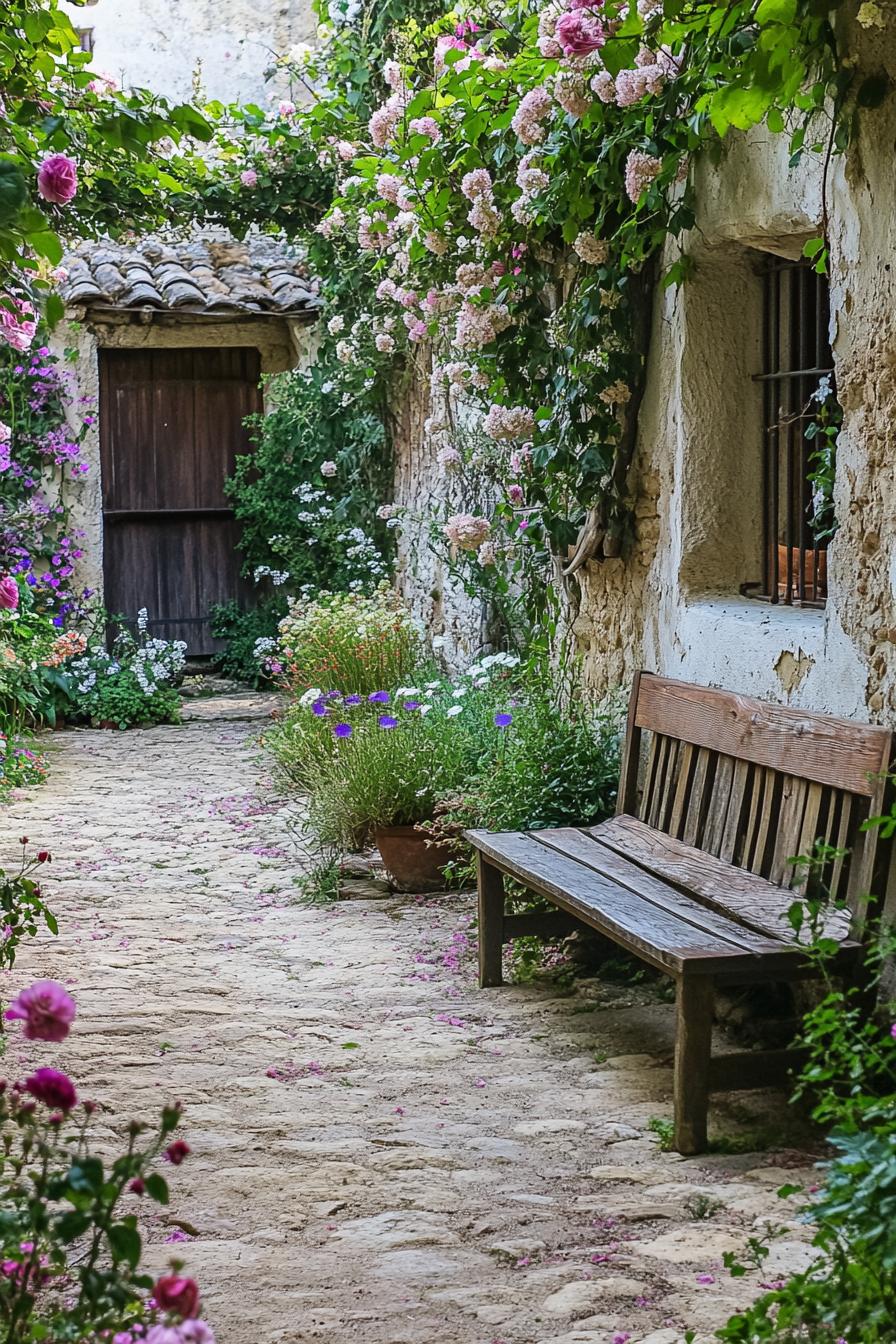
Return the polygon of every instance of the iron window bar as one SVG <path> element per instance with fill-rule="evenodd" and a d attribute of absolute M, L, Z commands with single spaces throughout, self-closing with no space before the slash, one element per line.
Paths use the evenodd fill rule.
<path fill-rule="evenodd" d="M 741 594 L 775 604 L 823 608 L 827 594 L 827 543 L 813 536 L 812 442 L 804 434 L 822 379 L 833 379 L 833 357 L 828 336 L 829 300 L 826 281 L 809 263 L 778 260 L 764 266 L 762 369 L 752 379 L 762 389 L 763 409 L 762 460 L 762 581 L 742 584 Z"/>

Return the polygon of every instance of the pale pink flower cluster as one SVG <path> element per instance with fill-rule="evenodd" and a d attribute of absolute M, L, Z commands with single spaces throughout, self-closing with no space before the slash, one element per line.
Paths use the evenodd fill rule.
<path fill-rule="evenodd" d="M 387 173 L 380 173 L 376 179 L 376 189 L 381 198 L 389 202 L 397 205 L 404 186 L 402 179 L 397 174 Z"/>
<path fill-rule="evenodd" d="M 642 150 L 632 149 L 627 157 L 625 169 L 625 187 L 628 197 L 634 204 L 638 203 L 642 195 L 651 185 L 662 169 L 662 160 Z"/>
<path fill-rule="evenodd" d="M 427 335 L 428 329 L 426 323 L 412 313 L 408 312 L 403 315 L 403 321 L 408 332 L 409 339 L 414 342 L 418 342 L 423 339 Z"/>
<path fill-rule="evenodd" d="M 449 250 L 450 244 L 448 239 L 441 233 L 431 229 L 424 234 L 422 240 L 426 249 L 436 256 L 443 256 Z"/>
<path fill-rule="evenodd" d="M 588 264 L 600 265 L 606 262 L 609 254 L 609 250 L 607 242 L 591 233 L 581 232 L 574 241 L 573 248 L 579 257 Z"/>
<path fill-rule="evenodd" d="M 23 352 L 29 349 L 34 339 L 37 325 L 33 306 L 26 300 L 7 295 L 0 295 L 0 340 L 4 341 L 18 351 Z"/>
<path fill-rule="evenodd" d="M 655 95 L 662 91 L 665 83 L 665 75 L 661 65 L 654 63 L 650 63 L 631 69 L 624 69 L 617 74 L 615 82 L 615 99 L 618 106 L 623 107 L 634 105 L 648 94 Z"/>
<path fill-rule="evenodd" d="M 381 332 L 375 335 L 374 342 L 377 351 L 384 354 L 390 354 L 394 353 L 396 346 L 394 338 L 388 332 Z"/>
<path fill-rule="evenodd" d="M 402 85 L 402 75 L 400 65 L 394 60 L 390 59 L 385 62 L 383 69 L 383 77 L 387 85 L 394 90 L 400 89 Z"/>
<path fill-rule="evenodd" d="M 489 539 L 491 532 L 490 522 L 484 517 L 461 512 L 449 518 L 444 527 L 444 534 L 452 544 L 465 551 L 476 551 Z"/>
<path fill-rule="evenodd" d="M 490 274 L 483 265 L 477 262 L 467 262 L 459 264 L 455 272 L 455 286 L 460 293 L 465 296 L 477 295 L 490 280 Z"/>
<path fill-rule="evenodd" d="M 491 540 L 486 540 L 477 548 L 477 558 L 480 564 L 484 567 L 492 566 L 496 563 L 498 556 L 498 549 L 495 543 Z"/>
<path fill-rule="evenodd" d="M 256 171 L 250 168 L 243 171 L 240 175 L 240 181 L 243 186 L 250 189 L 254 188 L 258 182 L 258 175 Z"/>
<path fill-rule="evenodd" d="M 335 206 L 325 218 L 320 221 L 316 227 L 316 231 L 328 240 L 336 233 L 341 232 L 346 222 L 346 216 L 340 207 Z"/>
<path fill-rule="evenodd" d="M 430 115 L 411 119 L 408 125 L 409 131 L 413 134 L 421 134 L 430 139 L 433 144 L 438 143 L 442 137 L 441 129 L 435 118 Z"/>
<path fill-rule="evenodd" d="M 384 149 L 389 141 L 394 137 L 398 123 L 406 104 L 407 95 L 405 90 L 399 89 L 388 98 L 385 103 L 375 110 L 369 119 L 368 127 L 372 142 L 378 149 Z"/>
<path fill-rule="evenodd" d="M 352 161 L 355 157 L 357 152 L 354 143 L 344 140 L 337 140 L 335 145 L 338 156 L 342 161 L 347 162 Z"/>
<path fill-rule="evenodd" d="M 327 329 L 330 335 L 338 335 L 344 329 L 345 323 L 345 317 L 341 314 L 336 314 L 327 321 Z"/>
<path fill-rule="evenodd" d="M 336 356 L 339 361 L 344 364 L 348 364 L 353 362 L 355 357 L 355 351 L 353 345 L 347 339 L 337 342 L 335 350 Z"/>
<path fill-rule="evenodd" d="M 525 500 L 525 494 L 522 486 L 518 483 L 512 483 L 508 488 L 507 492 L 509 501 L 515 506 L 519 507 L 523 505 Z"/>
<path fill-rule="evenodd" d="M 535 415 L 529 408 L 522 406 L 503 406 L 493 403 L 484 419 L 483 428 L 485 433 L 495 441 L 513 441 L 531 439 L 535 429 Z"/>
<path fill-rule="evenodd" d="M 477 168 L 466 173 L 461 182 L 461 191 L 468 200 L 473 201 L 478 197 L 484 195 L 491 195 L 493 191 L 493 181 L 487 169 L 483 168 Z"/>
<path fill-rule="evenodd" d="M 378 507 L 377 512 L 377 516 L 380 520 L 387 521 L 396 517 L 399 513 L 399 507 L 393 504 L 383 504 Z"/>
<path fill-rule="evenodd" d="M 521 100 L 512 119 L 512 127 L 522 143 L 532 146 L 539 143 L 546 137 L 544 123 L 550 115 L 553 105 L 551 95 L 545 87 L 538 86 L 525 94 Z"/>
<path fill-rule="evenodd" d="M 616 87 L 614 78 L 607 70 L 601 70 L 591 81 L 591 89 L 602 103 L 608 104 L 616 102 Z"/>
<path fill-rule="evenodd" d="M 533 196 L 546 189 L 549 185 L 550 180 L 547 173 L 541 168 L 534 165 L 535 155 L 530 152 L 521 159 L 517 169 L 516 178 L 516 184 L 525 196 Z"/>
<path fill-rule="evenodd" d="M 289 118 L 295 115 L 297 109 L 295 103 L 290 100 L 284 100 L 279 101 L 277 110 L 278 114 L 281 118 Z"/>
<path fill-rule="evenodd" d="M 434 67 L 436 76 L 443 74 L 449 67 L 446 57 L 447 52 L 453 50 L 467 52 L 464 57 L 450 64 L 450 69 L 462 72 L 469 68 L 473 59 L 481 59 L 482 53 L 474 46 L 470 46 L 459 37 L 445 34 L 437 39 L 434 52 Z"/>
<path fill-rule="evenodd" d="M 450 362 L 438 369 L 438 376 L 448 382 L 451 387 L 462 388 L 469 380 L 471 371 L 469 366 L 462 362 Z"/>
<path fill-rule="evenodd" d="M 566 113 L 577 119 L 585 115 L 591 107 L 593 100 L 589 97 L 584 79 L 580 74 L 570 71 L 565 71 L 558 74 L 554 82 L 554 97 Z"/>
<path fill-rule="evenodd" d="M 452 445 L 446 445 L 439 449 L 436 455 L 436 459 L 442 475 L 447 475 L 459 469 L 462 463 L 461 455 L 457 448 Z"/>
<path fill-rule="evenodd" d="M 529 469 L 531 464 L 531 450 L 527 445 L 512 451 L 509 456 L 509 465 L 511 473 L 515 476 L 519 476 Z"/>
<path fill-rule="evenodd" d="M 539 33 L 538 45 L 540 53 L 545 59 L 557 59 L 563 55 L 563 50 L 555 36 L 558 14 L 555 6 L 550 6 L 539 15 L 538 33 Z"/>
<path fill-rule="evenodd" d="M 454 336 L 454 344 L 461 349 L 478 349 L 493 342 L 501 332 L 511 325 L 512 320 L 505 304 L 491 304 L 477 306 L 465 300 L 458 314 Z"/>
<path fill-rule="evenodd" d="M 8 445 L 11 441 L 12 435 L 12 431 L 9 425 L 1 421 L 0 422 L 0 445 Z"/>
<path fill-rule="evenodd" d="M 386 249 L 394 239 L 395 231 L 394 223 L 383 212 L 377 211 L 372 214 L 361 213 L 358 218 L 357 242 L 362 251 L 373 251 Z"/>
<path fill-rule="evenodd" d="M 496 237 L 500 231 L 501 215 L 492 196 L 484 194 L 475 199 L 467 217 L 470 224 L 483 238 L 491 239 Z"/>
<path fill-rule="evenodd" d="M 331 478 L 336 476 L 338 468 L 336 462 L 328 460 L 322 463 L 320 467 L 321 475 L 325 478 Z"/>
<path fill-rule="evenodd" d="M 603 389 L 599 394 L 599 399 L 609 406 L 626 404 L 631 396 L 631 390 L 623 381 L 617 380 Z"/>

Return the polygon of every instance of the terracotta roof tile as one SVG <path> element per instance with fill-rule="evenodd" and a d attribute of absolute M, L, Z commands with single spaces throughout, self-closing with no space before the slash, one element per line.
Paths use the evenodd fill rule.
<path fill-rule="evenodd" d="M 150 237 L 127 245 L 109 241 L 80 243 L 64 260 L 70 275 L 61 290 L 67 305 L 110 305 L 124 309 L 149 307 L 187 312 L 264 312 L 288 314 L 316 309 L 319 301 L 304 262 L 288 255 L 284 246 L 268 238 L 254 238 L 242 242 L 229 238 L 196 238 L 183 242 L 166 242 Z"/>

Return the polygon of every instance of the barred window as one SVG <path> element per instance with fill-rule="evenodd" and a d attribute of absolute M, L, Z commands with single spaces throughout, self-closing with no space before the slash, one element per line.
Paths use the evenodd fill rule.
<path fill-rule="evenodd" d="M 830 306 L 827 280 L 809 264 L 774 258 L 764 266 L 763 368 L 755 377 L 763 393 L 762 530 L 763 580 L 744 584 L 742 591 L 749 596 L 787 605 L 823 606 L 827 595 L 827 546 L 836 526 L 833 514 L 833 486 L 837 437 L 841 415 L 834 388 L 833 359 L 829 337 Z"/>

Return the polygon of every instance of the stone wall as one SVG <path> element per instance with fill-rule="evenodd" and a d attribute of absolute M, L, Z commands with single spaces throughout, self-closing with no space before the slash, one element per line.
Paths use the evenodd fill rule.
<path fill-rule="evenodd" d="M 583 660 L 584 684 L 594 694 L 629 678 L 636 666 L 850 717 L 879 718 L 896 708 L 896 542 L 892 431 L 896 410 L 896 297 L 890 262 L 894 249 L 893 175 L 889 153 L 896 131 L 892 99 L 885 109 L 865 114 L 859 139 L 844 159 L 834 161 L 828 186 L 833 342 L 837 385 L 845 416 L 838 454 L 836 501 L 840 529 L 829 551 L 829 596 L 824 610 L 774 605 L 739 596 L 740 584 L 760 577 L 761 410 L 752 376 L 760 367 L 761 296 L 757 251 L 798 258 L 804 242 L 822 228 L 822 157 L 808 155 L 796 172 L 788 167 L 785 139 L 761 131 L 731 140 L 719 167 L 699 167 L 697 227 L 684 243 L 698 265 L 692 281 L 657 298 L 649 374 L 631 483 L 635 502 L 635 541 L 627 559 L 590 564 L 573 599 L 574 631 Z"/>

